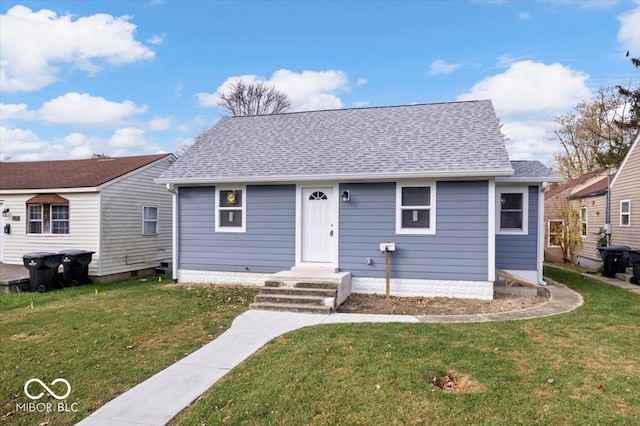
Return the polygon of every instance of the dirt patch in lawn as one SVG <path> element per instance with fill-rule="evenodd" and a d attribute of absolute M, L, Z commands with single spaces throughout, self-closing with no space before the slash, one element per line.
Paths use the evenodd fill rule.
<path fill-rule="evenodd" d="M 524 309 L 541 304 L 548 300 L 548 295 L 538 293 L 537 297 L 520 297 L 503 294 L 495 294 L 493 300 L 464 299 L 441 297 L 397 297 L 391 296 L 387 298 L 382 295 L 360 294 L 351 294 L 342 305 L 338 307 L 337 312 L 346 313 L 413 315 L 463 315 L 504 312 Z"/>

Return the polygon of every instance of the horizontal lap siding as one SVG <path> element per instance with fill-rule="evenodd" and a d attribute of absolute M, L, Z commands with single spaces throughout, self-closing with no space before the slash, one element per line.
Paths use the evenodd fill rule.
<path fill-rule="evenodd" d="M 382 183 L 342 184 L 340 190 L 350 190 L 351 200 L 347 203 L 340 203 L 340 269 L 351 272 L 353 276 L 370 277 L 385 277 L 385 255 L 379 251 L 379 242 L 396 242 L 396 251 L 392 256 L 391 277 L 399 278 L 461 280 L 487 280 L 488 220 L 488 183 L 484 181 L 475 182 L 438 182 L 436 190 L 436 235 L 395 235 L 396 207 L 396 182 Z M 366 265 L 366 258 L 372 258 L 372 265 Z"/>
<path fill-rule="evenodd" d="M 179 189 L 179 269 L 239 272 L 273 273 L 290 268 L 295 264 L 295 186 L 291 185 L 272 186 L 247 186 L 246 233 L 233 233 L 215 232 L 214 187 L 187 187 Z"/>
<path fill-rule="evenodd" d="M 154 182 L 172 163 L 172 158 L 168 158 L 129 174 L 106 185 L 100 192 L 101 196 L 100 210 L 102 215 L 101 226 L 100 270 L 99 275 L 107 275 L 158 267 L 161 261 L 166 261 L 172 258 L 172 195 L 165 186 Z M 143 206 L 158 207 L 158 233 L 153 235 L 144 235 L 142 222 Z"/>
<path fill-rule="evenodd" d="M 537 186 L 530 186 L 528 192 L 529 207 L 528 210 L 528 235 L 496 235 L 496 268 L 510 270 L 537 270 L 538 232 L 538 210 L 539 192 Z"/>

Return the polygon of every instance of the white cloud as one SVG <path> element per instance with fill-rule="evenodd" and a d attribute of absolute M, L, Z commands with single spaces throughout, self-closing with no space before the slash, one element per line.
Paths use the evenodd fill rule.
<path fill-rule="evenodd" d="M 174 97 L 176 97 L 177 98 L 182 96 L 183 90 L 183 85 L 181 84 L 176 84 L 178 85 L 174 86 Z"/>
<path fill-rule="evenodd" d="M 488 78 L 474 85 L 469 92 L 459 96 L 457 100 L 491 99 L 499 116 L 504 117 L 524 117 L 533 114 L 553 114 L 573 106 L 579 102 L 588 98 L 592 95 L 585 83 L 590 76 L 580 71 L 575 71 L 570 68 L 558 63 L 548 65 L 527 60 L 514 63 L 503 73 Z"/>
<path fill-rule="evenodd" d="M 208 93 L 202 92 L 195 94 L 197 101 L 198 106 L 203 108 L 216 106 L 218 102 L 218 93 L 217 91 L 213 93 Z"/>
<path fill-rule="evenodd" d="M 361 78 L 363 77 L 356 79 L 356 86 L 361 86 L 367 84 L 368 80 L 365 78 Z"/>
<path fill-rule="evenodd" d="M 214 93 L 197 93 L 198 106 L 203 107 L 217 106 L 218 94 L 226 91 L 233 82 L 240 80 L 246 83 L 263 82 L 274 87 L 288 96 L 291 102 L 291 111 L 298 111 L 341 108 L 343 105 L 338 93 L 349 90 L 349 80 L 347 74 L 340 70 L 317 71 L 305 71 L 298 73 L 284 69 L 276 71 L 269 80 L 256 75 L 246 75 L 229 77 L 226 81 L 222 83 Z"/>
<path fill-rule="evenodd" d="M 520 122 L 516 121 L 505 121 L 501 129 L 503 133 L 508 139 L 505 144 L 512 160 L 524 160 L 537 159 L 543 161 L 550 160 L 553 154 L 558 151 L 558 147 L 556 143 L 550 140 L 550 132 L 557 126 L 549 120 L 543 121 Z"/>
<path fill-rule="evenodd" d="M 162 118 L 156 118 L 151 120 L 148 124 L 148 129 L 152 131 L 163 131 L 168 129 L 171 127 L 173 119 L 172 117 L 164 117 Z"/>
<path fill-rule="evenodd" d="M 27 104 L 8 104 L 0 103 L 0 116 L 3 121 L 10 120 L 29 120 L 35 117 L 35 112 L 28 110 Z"/>
<path fill-rule="evenodd" d="M 525 21 L 529 20 L 531 17 L 530 13 L 526 12 L 519 12 L 517 15 L 518 19 Z"/>
<path fill-rule="evenodd" d="M 460 64 L 449 64 L 446 60 L 442 59 L 437 59 L 431 63 L 427 71 L 428 75 L 437 75 L 450 74 L 460 68 Z"/>
<path fill-rule="evenodd" d="M 8 10 L 6 14 L 0 15 L 0 88 L 9 92 L 38 90 L 56 81 L 60 71 L 58 67 L 62 64 L 69 64 L 90 74 L 99 71 L 103 62 L 116 65 L 154 58 L 154 52 L 134 39 L 135 25 L 129 22 L 131 18 L 127 16 L 116 17 L 106 14 L 96 14 L 75 19 L 69 15 L 59 16 L 53 11 L 45 9 L 35 12 L 25 6 L 17 5 Z"/>
<path fill-rule="evenodd" d="M 633 57 L 640 57 L 640 6 L 637 6 L 636 8 L 617 17 L 621 25 L 617 35 L 618 42 L 624 51 L 630 51 Z"/>
<path fill-rule="evenodd" d="M 591 98 L 591 93 L 586 84 L 589 75 L 557 63 L 548 65 L 527 60 L 512 63 L 506 71 L 488 78 L 474 85 L 469 92 L 459 96 L 457 100 L 491 99 L 497 114 L 503 124 L 502 131 L 509 140 L 506 145 L 512 159 L 536 159 L 547 162 L 558 149 L 556 144 L 549 140 L 556 125 L 552 120 L 553 116 L 567 112 L 579 102 Z"/>
<path fill-rule="evenodd" d="M 30 130 L 25 130 L 18 128 L 7 128 L 0 125 L 0 159 L 4 160 L 9 159 L 13 161 L 26 161 L 38 159 L 41 152 L 47 148 L 47 143 L 39 138 L 37 135 Z"/>
<path fill-rule="evenodd" d="M 150 38 L 146 40 L 148 44 L 158 45 L 163 43 L 166 38 L 167 34 L 165 33 L 162 34 L 154 35 Z"/>
<path fill-rule="evenodd" d="M 146 105 L 139 106 L 128 100 L 119 103 L 115 102 L 109 101 L 101 97 L 95 97 L 85 93 L 81 94 L 76 92 L 72 92 L 46 102 L 42 106 L 38 112 L 39 117 L 44 121 L 54 124 L 67 124 L 94 127 L 106 127 L 121 124 L 126 117 L 144 112 L 148 109 Z"/>
<path fill-rule="evenodd" d="M 122 148 L 124 149 L 141 147 L 149 144 L 145 137 L 145 131 L 142 129 L 131 127 L 117 129 L 113 135 L 108 139 L 107 144 L 109 148 Z"/>

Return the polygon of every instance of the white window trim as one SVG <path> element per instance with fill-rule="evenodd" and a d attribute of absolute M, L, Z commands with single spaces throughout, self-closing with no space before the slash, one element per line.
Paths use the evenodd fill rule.
<path fill-rule="evenodd" d="M 496 213 L 495 217 L 496 229 L 496 233 L 500 235 L 528 235 L 528 213 L 529 207 L 528 196 L 529 188 L 520 186 L 501 186 L 496 188 Z M 501 198 L 503 193 L 521 193 L 523 196 L 523 225 L 522 229 L 501 229 L 500 225 L 501 213 Z"/>
<path fill-rule="evenodd" d="M 621 200 L 620 203 L 620 226 L 623 227 L 630 227 L 631 225 L 631 200 Z M 622 205 L 625 203 L 629 204 L 628 205 L 628 211 L 627 213 L 623 213 L 622 209 Z M 628 216 L 628 222 L 627 224 L 623 224 L 623 219 L 622 221 L 623 216 Z"/>
<path fill-rule="evenodd" d="M 585 238 L 588 234 L 588 209 L 586 206 L 582 206 L 581 208 L 580 206 L 580 236 Z M 585 213 L 584 218 L 584 222 L 583 220 L 582 211 L 586 212 Z M 583 230 L 583 223 L 584 225 L 584 233 Z"/>
<path fill-rule="evenodd" d="M 396 183 L 396 234 L 413 235 L 436 235 L 436 207 L 437 203 L 436 192 L 436 183 L 433 181 L 404 181 Z M 430 206 L 419 209 L 430 210 L 429 224 L 429 228 L 402 228 L 402 187 L 430 187 Z"/>
<path fill-rule="evenodd" d="M 551 244 L 551 222 L 559 222 L 562 224 L 561 233 L 560 233 L 562 240 L 564 237 L 564 220 L 560 219 L 551 219 L 548 221 L 547 228 L 547 247 L 562 247 L 559 245 Z"/>
<path fill-rule="evenodd" d="M 61 206 L 65 206 L 69 207 L 69 205 L 67 204 L 50 204 L 49 210 L 50 219 L 49 217 L 50 227 L 50 234 L 55 235 L 69 235 L 71 230 L 70 223 L 70 221 L 71 213 L 69 208 L 68 211 L 69 218 L 65 220 L 55 220 L 58 222 L 67 222 L 67 225 L 69 232 L 65 233 L 54 233 L 53 230 L 54 219 L 53 218 L 53 207 Z"/>
<path fill-rule="evenodd" d="M 159 233 L 160 218 L 158 217 L 160 216 L 159 212 L 160 210 L 158 206 L 154 205 L 143 205 L 141 209 L 142 218 L 142 235 L 145 236 L 149 236 L 158 235 Z M 145 222 L 153 222 L 150 220 L 146 220 L 145 217 L 144 213 L 146 208 L 155 208 L 157 216 L 155 220 L 156 226 L 156 232 L 152 233 L 146 233 L 145 230 Z"/>
<path fill-rule="evenodd" d="M 27 204 L 27 235 L 45 235 L 44 230 L 44 204 Z M 40 206 L 40 217 L 39 221 L 33 220 L 31 218 L 31 208 L 34 206 Z M 39 222 L 41 226 L 40 225 L 41 232 L 37 233 L 31 232 L 31 228 L 30 224 L 34 222 Z"/>
<path fill-rule="evenodd" d="M 246 186 L 239 185 L 237 186 L 225 186 L 215 187 L 215 217 L 214 221 L 215 225 L 215 232 L 230 233 L 242 233 L 246 232 L 247 213 L 246 204 L 246 199 L 247 195 Z M 242 210 L 242 226 L 238 227 L 220 226 L 220 212 L 221 208 L 219 207 L 220 195 L 220 191 L 231 191 L 229 190 L 242 191 L 242 208 L 233 208 L 236 210 Z M 229 208 L 222 208 L 222 210 L 229 210 Z"/>

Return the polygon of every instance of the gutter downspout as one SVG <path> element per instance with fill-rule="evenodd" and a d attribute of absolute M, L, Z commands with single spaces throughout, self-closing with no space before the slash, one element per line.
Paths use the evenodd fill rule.
<path fill-rule="evenodd" d="M 611 245 L 610 244 L 611 233 L 610 212 L 610 167 L 611 166 L 607 165 L 607 188 L 605 200 L 605 233 L 607 240 L 607 246 Z"/>
<path fill-rule="evenodd" d="M 167 190 L 172 193 L 172 280 L 174 284 L 178 282 L 178 237 L 178 231 L 177 227 L 178 223 L 178 210 L 177 206 L 178 196 L 178 191 L 173 184 L 168 183 L 166 186 Z"/>
<path fill-rule="evenodd" d="M 539 190 L 538 215 L 538 222 L 539 226 L 538 235 L 538 263 L 537 267 L 538 273 L 538 284 L 545 286 L 547 283 L 543 279 L 544 245 L 545 247 L 545 234 L 544 197 L 544 193 L 548 185 L 548 182 L 543 182 Z"/>

